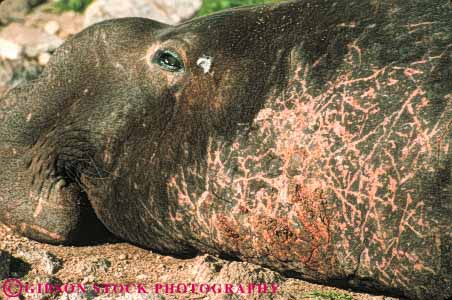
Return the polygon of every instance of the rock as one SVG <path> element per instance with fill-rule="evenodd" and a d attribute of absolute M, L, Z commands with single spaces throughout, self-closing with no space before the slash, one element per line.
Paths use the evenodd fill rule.
<path fill-rule="evenodd" d="M 107 272 L 110 267 L 111 267 L 111 262 L 107 259 L 103 258 L 94 262 L 93 267 L 97 270 L 104 272 Z"/>
<path fill-rule="evenodd" d="M 93 275 L 89 275 L 85 277 L 84 278 L 82 281 L 83 284 L 87 283 L 91 283 L 94 282 L 95 278 L 95 276 Z"/>
<path fill-rule="evenodd" d="M 52 35 L 54 35 L 60 30 L 60 26 L 59 23 L 53 20 L 48 22 L 44 25 L 44 29 L 48 34 Z"/>
<path fill-rule="evenodd" d="M 56 273 L 62 266 L 61 261 L 57 257 L 50 253 L 46 251 L 40 250 L 34 250 L 26 251 L 21 249 L 17 251 L 17 256 L 22 259 L 29 263 L 35 268 L 36 268 L 38 272 L 48 275 L 52 275 Z"/>
<path fill-rule="evenodd" d="M 64 40 L 73 35 L 77 33 L 83 29 L 83 21 L 84 17 L 82 14 L 76 13 L 72 11 L 64 12 L 60 14 L 56 14 L 49 12 L 46 5 L 44 5 L 36 9 L 31 12 L 26 18 L 23 24 L 28 27 L 40 28 L 41 29 L 48 34 L 55 35 Z"/>
<path fill-rule="evenodd" d="M 89 275 L 93 275 L 93 278 L 95 278 L 94 276 L 99 274 L 100 273 L 104 273 L 108 271 L 111 266 L 111 262 L 108 260 L 104 258 L 94 258 L 88 261 L 82 261 L 74 268 L 76 268 L 76 272 L 86 275 L 85 279 L 89 277 Z"/>
<path fill-rule="evenodd" d="M 25 54 L 29 57 L 37 57 L 40 53 L 47 52 L 51 52 L 62 44 L 63 40 L 38 29 L 29 27 L 17 23 L 13 23 L 4 28 L 0 33 L 0 53 L 8 53 L 8 49 L 22 49 Z M 10 50 L 9 50 L 11 54 L 15 54 Z M 6 45 L 3 49 L 2 45 Z"/>
<path fill-rule="evenodd" d="M 7 92 L 8 88 L 3 85 L 0 84 L 0 97 Z"/>
<path fill-rule="evenodd" d="M 69 11 L 61 14 L 56 17 L 56 23 L 57 21 L 60 27 L 58 32 L 58 36 L 63 39 L 66 39 L 71 36 L 77 33 L 83 29 L 83 24 L 84 16 L 71 11 Z"/>
<path fill-rule="evenodd" d="M 22 20 L 30 10 L 30 7 L 27 0 L 6 0 L 0 4 L 0 24 L 7 24 L 13 21 Z"/>
<path fill-rule="evenodd" d="M 51 54 L 47 52 L 46 52 L 39 54 L 38 59 L 38 63 L 43 66 L 48 64 L 47 63 L 50 61 L 51 55 Z"/>
<path fill-rule="evenodd" d="M 36 79 L 41 72 L 43 68 L 36 63 L 35 61 L 23 59 L 17 60 L 0 60 L 0 94 L 13 87 L 21 84 L 26 81 Z"/>
<path fill-rule="evenodd" d="M 11 257 L 9 253 L 4 251 L 1 251 L 0 249 L 0 280 L 7 278 L 8 278 L 10 270 L 10 265 Z"/>
<path fill-rule="evenodd" d="M 15 60 L 20 58 L 22 54 L 23 50 L 23 47 L 17 44 L 7 40 L 0 39 L 0 59 L 6 59 Z"/>
<path fill-rule="evenodd" d="M 194 16 L 202 4 L 202 0 L 175 0 L 171 1 L 163 0 L 131 0 L 127 1 L 119 0 L 97 0 L 86 9 L 85 16 L 85 27 L 101 21 L 114 18 L 129 17 L 141 17 L 153 19 L 160 22 L 170 24 L 176 24 L 193 16 Z"/>
<path fill-rule="evenodd" d="M 5 0 L 4 2 L 0 1 L 0 24 L 7 24 L 13 21 L 23 20 L 27 13 L 30 12 L 31 8 L 44 2 L 44 0 Z"/>
<path fill-rule="evenodd" d="M 278 294 L 271 293 L 273 286 L 278 292 L 278 288 L 284 283 L 285 279 L 277 273 L 268 269 L 249 263 L 236 261 L 230 262 L 208 255 L 204 255 L 196 259 L 193 268 L 191 281 L 196 283 L 225 284 L 233 284 L 237 286 L 240 285 L 244 287 L 249 285 L 253 285 L 253 291 L 247 299 L 262 299 L 263 294 L 265 294 L 265 299 L 276 299 Z M 263 291 L 260 293 L 257 291 L 259 290 Z"/>
<path fill-rule="evenodd" d="M 195 266 L 192 270 L 192 274 L 194 275 L 194 281 L 199 282 L 208 282 L 212 281 L 216 277 L 217 277 L 219 273 L 226 263 L 225 261 L 216 258 L 210 255 L 204 255 L 196 258 Z"/>
<path fill-rule="evenodd" d="M 280 286 L 285 280 L 282 276 L 275 272 L 260 266 L 244 262 L 230 262 L 208 255 L 203 255 L 196 260 L 192 275 L 193 275 L 192 282 L 224 284 L 228 283 L 237 285 L 240 284 L 244 285 L 253 284 L 267 284 L 268 293 L 263 297 L 257 293 L 250 294 L 248 299 L 262 299 L 260 298 L 272 299 L 276 297 L 276 295 L 270 293 L 271 289 L 270 285 L 273 284 Z M 235 299 L 234 297 L 239 295 L 233 295 L 232 299 Z M 231 299 L 230 297 L 226 299 Z"/>
<path fill-rule="evenodd" d="M 228 262 L 221 270 L 215 280 L 218 282 L 251 283 L 280 283 L 284 281 L 284 278 L 279 274 L 266 268 L 256 265 L 250 263 L 242 262 L 235 262 Z"/>
<path fill-rule="evenodd" d="M 143 274 L 140 274 L 136 276 L 136 279 L 139 280 L 145 280 L 149 277 L 148 276 Z"/>

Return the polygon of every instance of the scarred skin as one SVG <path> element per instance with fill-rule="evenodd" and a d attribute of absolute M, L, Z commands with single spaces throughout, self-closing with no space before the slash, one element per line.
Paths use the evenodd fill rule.
<path fill-rule="evenodd" d="M 452 9 L 449 1 L 346 1 L 306 0 L 226 11 L 172 27 L 145 19 L 132 18 L 107 21 L 84 30 L 57 50 L 45 73 L 38 80 L 10 91 L 0 101 L 0 220 L 22 234 L 44 242 L 69 244 L 87 240 L 92 232 L 102 234 L 103 225 L 116 236 L 141 246 L 176 255 L 190 255 L 203 252 L 225 255 L 266 266 L 289 275 L 327 284 L 342 285 L 419 299 L 445 299 L 452 296 L 451 242 L 452 238 L 451 130 L 452 122 Z M 162 48 L 179 54 L 184 69 L 174 72 L 163 68 L 153 59 Z M 211 65 L 200 65 L 199 58 L 209 58 Z"/>

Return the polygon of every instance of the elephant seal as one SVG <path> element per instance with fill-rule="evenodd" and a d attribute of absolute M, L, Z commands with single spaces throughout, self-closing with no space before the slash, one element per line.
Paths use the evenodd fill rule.
<path fill-rule="evenodd" d="M 218 254 L 260 264 L 289 275 L 322 283 L 359 288 L 417 299 L 446 299 L 452 295 L 451 214 L 452 17 L 449 0 L 419 1 L 308 0 L 234 9 L 199 18 L 173 27 L 137 17 L 98 23 L 75 36 L 57 50 L 44 74 L 38 80 L 14 89 L 2 98 L 0 108 L 0 220 L 24 235 L 44 242 L 68 244 L 88 238 L 98 221 L 118 237 L 141 246 L 176 255 L 193 255 L 200 252 Z"/>

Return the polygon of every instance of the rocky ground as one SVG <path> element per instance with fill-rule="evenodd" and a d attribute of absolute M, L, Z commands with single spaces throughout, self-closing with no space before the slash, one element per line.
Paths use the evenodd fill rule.
<path fill-rule="evenodd" d="M 389 297 L 359 293 L 313 284 L 297 279 L 285 278 L 273 271 L 254 265 L 242 262 L 228 261 L 208 255 L 204 255 L 193 258 L 184 259 L 161 255 L 129 244 L 113 240 L 98 245 L 74 247 L 42 244 L 14 234 L 5 225 L 0 225 L 0 275 L 0 279 L 10 277 L 20 279 L 23 283 L 28 282 L 36 288 L 38 283 L 66 284 L 70 283 L 81 284 L 87 289 L 82 299 L 116 299 L 124 297 L 143 299 L 241 299 L 237 296 L 208 294 L 199 292 L 182 295 L 160 294 L 160 298 L 155 294 L 154 284 L 205 283 L 209 284 L 218 283 L 246 284 L 253 283 L 276 283 L 278 286 L 276 295 L 270 293 L 252 296 L 246 295 L 245 299 L 288 299 L 349 300 L 353 299 L 368 300 L 397 300 Z M 146 293 L 136 294 L 136 289 L 131 287 L 128 293 L 121 293 L 119 286 L 116 292 L 105 293 L 105 288 L 96 290 L 94 286 L 100 286 L 107 283 L 123 284 L 138 283 L 144 284 Z M 25 296 L 37 299 L 76 299 L 77 294 L 70 293 L 57 293 L 50 297 L 44 293 L 29 293 Z M 164 285 L 160 292 L 164 293 Z"/>
<path fill-rule="evenodd" d="M 66 12 L 59 14 L 52 12 L 51 7 L 49 3 L 41 5 L 37 7 L 25 15 L 17 13 L 22 16 L 12 20 L 1 16 L 7 14 L 10 16 L 16 14 L 13 12 L 7 12 L 6 6 L 7 2 L 3 2 L 0 11 L 0 95 L 10 88 L 15 86 L 25 81 L 33 79 L 37 77 L 48 62 L 53 51 L 62 44 L 65 39 L 78 32 L 83 28 L 83 16 L 73 12 Z"/>

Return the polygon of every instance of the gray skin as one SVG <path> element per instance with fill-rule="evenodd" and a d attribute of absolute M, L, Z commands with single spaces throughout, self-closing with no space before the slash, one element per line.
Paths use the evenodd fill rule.
<path fill-rule="evenodd" d="M 10 91 L 0 101 L 0 220 L 23 235 L 48 243 L 69 244 L 100 238 L 107 231 L 131 243 L 174 255 L 193 255 L 207 252 L 258 263 L 289 275 L 317 282 L 401 295 L 414 299 L 446 299 L 452 295 L 451 238 L 451 164 L 452 18 L 449 1 L 325 1 L 300 1 L 231 10 L 192 20 L 174 27 L 139 18 L 118 19 L 97 24 L 76 35 L 57 50 L 41 78 Z"/>

